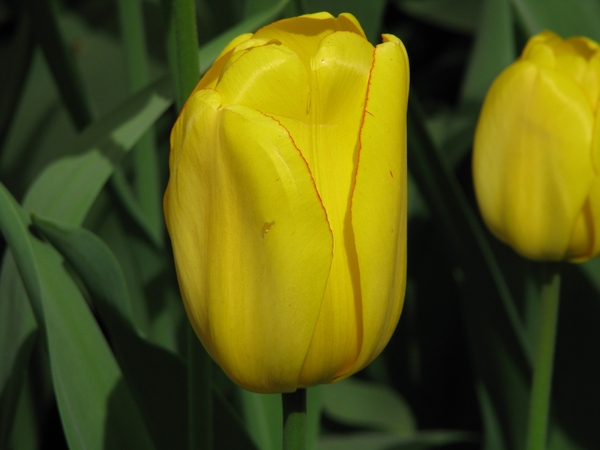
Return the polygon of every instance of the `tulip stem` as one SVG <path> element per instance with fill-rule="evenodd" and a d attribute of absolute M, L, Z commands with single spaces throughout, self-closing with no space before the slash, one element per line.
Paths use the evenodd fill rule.
<path fill-rule="evenodd" d="M 306 389 L 299 389 L 294 392 L 282 394 L 283 412 L 283 450 L 306 450 L 306 425 L 307 421 L 306 408 Z"/>
<path fill-rule="evenodd" d="M 548 263 L 544 268 L 542 285 L 539 324 L 537 332 L 538 338 L 531 394 L 527 443 L 526 450 L 542 450 L 546 449 L 548 423 L 550 406 L 553 367 L 560 294 L 560 274 L 556 265 Z"/>

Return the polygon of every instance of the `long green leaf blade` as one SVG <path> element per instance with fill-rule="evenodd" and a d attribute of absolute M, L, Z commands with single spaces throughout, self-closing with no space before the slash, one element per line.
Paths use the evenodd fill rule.
<path fill-rule="evenodd" d="M 73 145 L 76 156 L 62 158 L 46 168 L 29 189 L 23 202 L 25 208 L 46 217 L 62 220 L 72 224 L 80 224 L 87 214 L 96 197 L 113 171 L 114 166 L 133 146 L 141 136 L 164 112 L 172 103 L 169 84 L 167 78 L 162 78 L 150 86 L 132 97 L 114 111 L 96 122 L 80 135 Z"/>

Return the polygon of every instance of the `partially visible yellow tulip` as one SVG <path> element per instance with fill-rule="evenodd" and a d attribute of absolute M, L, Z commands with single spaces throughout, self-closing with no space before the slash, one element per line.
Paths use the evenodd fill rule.
<path fill-rule="evenodd" d="M 581 261 L 600 254 L 600 134 L 599 107 L 600 93 L 600 46 L 589 38 L 575 37 L 564 40 L 552 32 L 546 31 L 530 39 L 520 58 L 498 76 L 489 90 L 482 109 L 475 137 L 473 160 L 474 185 L 480 210 L 487 225 L 496 236 L 527 258 L 538 260 L 562 260 Z"/>
<path fill-rule="evenodd" d="M 206 350 L 235 383 L 255 392 L 292 392 L 298 388 L 340 380 L 363 368 L 382 351 L 395 329 L 403 305 L 406 270 L 406 113 L 409 77 L 407 54 L 399 38 L 384 34 L 382 44 L 372 47 L 354 16 L 345 13 L 336 18 L 325 12 L 282 20 L 233 40 L 203 77 L 182 110 L 171 134 L 170 179 L 164 199 L 165 216 L 172 241 L 180 288 L 189 318 Z"/>

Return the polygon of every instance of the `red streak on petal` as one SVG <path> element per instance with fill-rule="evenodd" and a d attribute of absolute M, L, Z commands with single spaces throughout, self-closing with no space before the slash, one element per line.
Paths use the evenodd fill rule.
<path fill-rule="evenodd" d="M 371 67 L 369 73 L 364 109 L 363 116 L 362 116 L 358 134 L 359 144 L 357 152 L 357 157 L 356 166 L 352 188 L 351 199 L 353 199 L 356 188 L 356 184 L 358 172 L 360 164 L 360 159 L 362 148 L 362 132 L 363 132 L 366 115 L 367 113 L 373 117 L 375 117 L 367 110 L 367 106 L 369 101 L 369 93 L 371 86 L 372 73 L 375 63 L 377 50 L 377 46 L 375 46 L 373 52 L 373 58 Z M 350 209 L 350 213 L 352 217 L 352 209 L 353 203 L 351 200 Z"/>
<path fill-rule="evenodd" d="M 272 116 L 268 114 L 258 111 L 263 115 L 273 120 L 278 123 L 281 127 L 287 134 L 293 145 L 297 151 L 305 165 L 309 174 L 316 194 L 320 204 L 324 212 L 331 236 L 333 236 L 333 232 L 328 218 L 327 211 L 324 206 L 322 199 L 318 190 L 316 184 L 314 177 L 306 160 L 301 151 L 295 142 L 290 132 L 282 123 Z M 332 253 L 333 255 L 333 248 Z"/>

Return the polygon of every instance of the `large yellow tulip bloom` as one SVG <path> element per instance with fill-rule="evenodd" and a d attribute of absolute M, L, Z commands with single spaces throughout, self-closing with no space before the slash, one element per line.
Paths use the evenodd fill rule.
<path fill-rule="evenodd" d="M 396 37 L 385 34 L 383 43 L 373 48 L 353 15 L 320 13 L 275 22 L 254 33 L 233 39 L 199 83 L 179 116 L 171 135 L 170 180 L 164 199 L 164 209 L 173 248 L 180 287 L 189 318 L 203 346 L 231 379 L 244 388 L 258 392 L 292 392 L 298 388 L 340 380 L 363 368 L 382 351 L 395 329 L 403 305 L 406 265 L 406 112 L 409 79 L 408 60 L 403 44 Z"/>
<path fill-rule="evenodd" d="M 575 37 L 564 40 L 552 32 L 546 31 L 530 39 L 519 60 L 502 72 L 490 88 L 481 113 L 475 137 L 473 160 L 474 183 L 479 206 L 485 221 L 494 234 L 528 259 L 583 261 L 600 253 L 600 181 L 598 174 L 600 159 L 600 126 L 598 110 L 600 95 L 600 45 L 586 38 Z"/>

